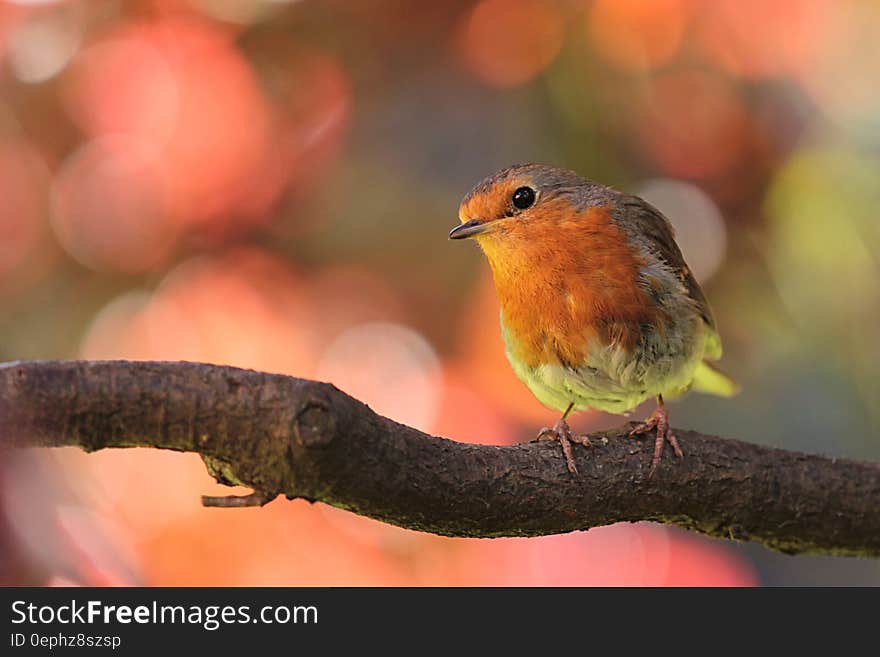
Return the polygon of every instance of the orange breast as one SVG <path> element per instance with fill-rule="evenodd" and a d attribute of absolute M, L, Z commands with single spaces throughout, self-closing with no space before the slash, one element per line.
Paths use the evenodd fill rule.
<path fill-rule="evenodd" d="M 628 244 L 625 234 L 614 223 L 607 208 L 590 208 L 578 216 L 570 212 L 568 204 L 560 199 L 548 205 L 541 216 L 523 222 L 511 221 L 480 241 L 492 268 L 505 324 L 514 342 L 511 346 L 514 356 L 529 367 L 544 364 L 584 365 L 593 340 L 604 344 L 615 343 L 627 350 L 635 347 L 645 326 L 651 323 L 662 330 L 659 310 L 638 283 L 640 269 L 644 263 Z"/>

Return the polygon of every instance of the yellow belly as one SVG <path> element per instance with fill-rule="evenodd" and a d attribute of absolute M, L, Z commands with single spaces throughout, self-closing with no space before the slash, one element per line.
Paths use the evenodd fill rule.
<path fill-rule="evenodd" d="M 658 357 L 650 358 L 648 354 L 658 354 L 657 349 L 627 350 L 621 347 L 594 342 L 582 364 L 570 366 L 554 361 L 532 365 L 519 358 L 517 341 L 505 325 L 502 317 L 501 326 L 508 359 L 514 371 L 541 403 L 550 408 L 562 412 L 572 403 L 578 411 L 590 408 L 618 414 L 626 414 L 644 401 L 659 394 L 674 396 L 682 394 L 690 387 L 696 370 L 702 361 L 705 339 L 697 321 L 692 323 L 692 332 L 670 345 L 664 336 L 664 344 L 672 348 L 659 351 Z"/>

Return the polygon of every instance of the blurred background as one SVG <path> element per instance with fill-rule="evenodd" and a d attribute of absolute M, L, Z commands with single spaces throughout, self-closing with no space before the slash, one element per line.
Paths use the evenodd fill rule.
<path fill-rule="evenodd" d="M 184 359 L 234 365 L 329 381 L 396 420 L 457 440 L 501 444 L 530 439 L 554 419 L 515 378 L 504 358 L 489 270 L 475 245 L 448 242 L 461 197 L 483 176 L 514 162 L 547 161 L 644 197 L 666 212 L 677 228 L 681 245 L 715 310 L 727 351 L 721 365 L 744 385 L 733 401 L 692 395 L 673 407 L 674 424 L 764 444 L 860 459 L 880 460 L 880 221 L 880 5 L 876 2 L 717 0 L 446 0 L 439 2 L 312 0 L 0 0 L 0 359 L 75 358 Z M 203 509 L 200 494 L 222 494 L 196 455 L 118 449 L 91 454 L 64 449 L 6 455 L 0 469 L 0 582 L 7 584 L 290 585 L 769 585 L 880 584 L 880 562 L 855 559 L 783 556 L 753 545 L 711 540 L 660 525 L 630 523 L 541 539 L 460 540 L 405 531 L 319 504 L 279 500 L 261 509 Z M 619 425 L 622 418 L 584 413 L 572 422 L 579 431 Z"/>

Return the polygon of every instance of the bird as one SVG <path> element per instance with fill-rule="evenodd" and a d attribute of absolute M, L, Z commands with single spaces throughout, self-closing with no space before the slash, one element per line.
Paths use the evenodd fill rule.
<path fill-rule="evenodd" d="M 573 171 L 544 164 L 514 164 L 482 180 L 467 193 L 459 207 L 459 223 L 449 232 L 449 239 L 475 239 L 489 262 L 500 307 L 500 324 L 506 355 L 514 372 L 542 404 L 563 414 L 553 427 L 542 428 L 536 438 L 559 441 L 570 473 L 578 474 L 571 443 L 592 447 L 589 437 L 572 433 L 567 421 L 572 412 L 593 409 L 625 415 L 651 397 L 658 403 L 649 417 L 629 431 L 632 438 L 655 431 L 654 449 L 648 479 L 657 471 L 666 442 L 680 460 L 684 455 L 670 425 L 666 401 L 692 390 L 728 397 L 736 393 L 739 386 L 710 362 L 722 356 L 722 342 L 708 300 L 681 254 L 671 222 L 655 207 L 639 198 L 585 178 Z"/>

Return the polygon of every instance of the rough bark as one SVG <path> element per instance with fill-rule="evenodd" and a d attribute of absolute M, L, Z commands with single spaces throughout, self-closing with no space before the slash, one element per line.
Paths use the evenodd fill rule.
<path fill-rule="evenodd" d="M 573 447 L 579 475 L 569 474 L 558 443 L 534 442 L 503 447 L 469 444 L 430 436 L 381 416 L 329 384 L 234 368 L 192 363 L 48 361 L 0 364 L 0 447 L 76 446 L 88 451 L 112 447 L 151 447 L 200 453 L 218 482 L 249 486 L 255 493 L 245 498 L 206 498 L 206 504 L 228 506 L 264 503 L 280 495 L 323 502 L 407 528 L 451 536 L 487 537 L 555 534 L 623 521 L 649 520 L 670 523 L 716 537 L 756 541 L 782 552 L 880 556 L 880 465 L 787 451 L 676 429 L 686 460 L 672 458 L 669 448 L 656 474 L 648 480 L 653 441 L 627 438 L 628 427 L 591 435 L 594 448 Z"/>

